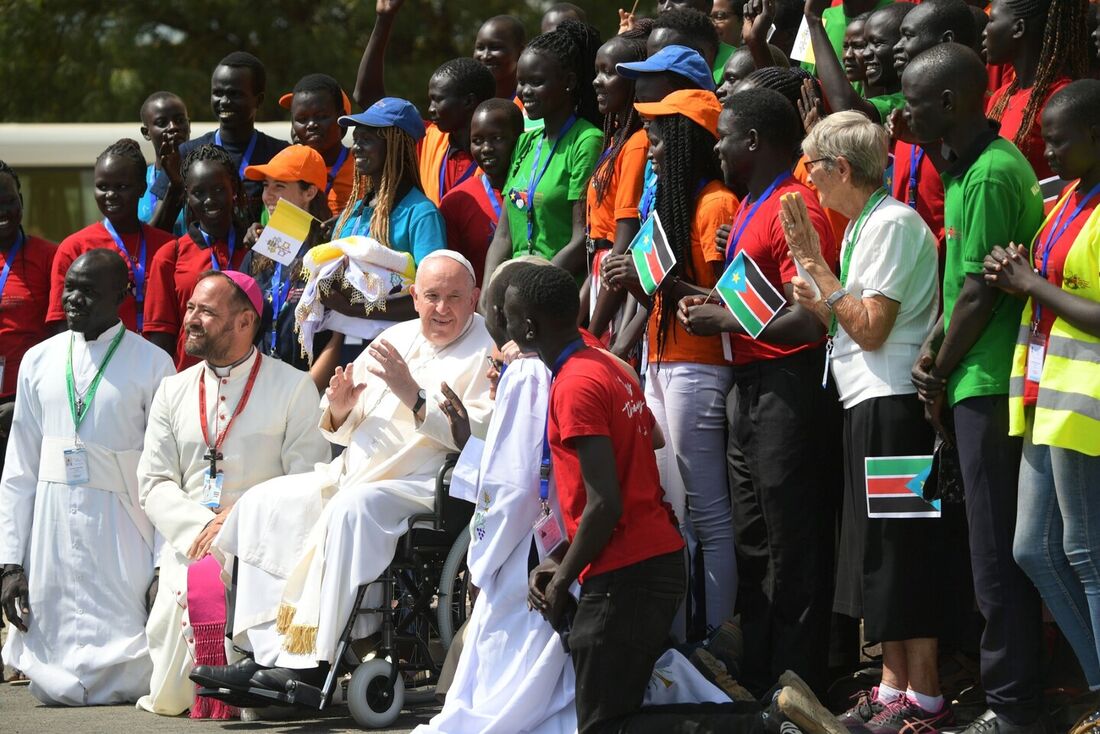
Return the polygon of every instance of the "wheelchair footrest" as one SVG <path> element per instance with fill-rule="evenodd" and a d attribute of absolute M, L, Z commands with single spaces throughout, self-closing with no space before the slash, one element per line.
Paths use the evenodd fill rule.
<path fill-rule="evenodd" d="M 289 705 L 289 702 L 284 694 L 261 688 L 252 687 L 245 691 L 226 688 L 211 688 L 201 687 L 196 690 L 197 695 L 209 697 L 239 708 L 256 708 L 274 705 Z"/>
<path fill-rule="evenodd" d="M 302 706 L 314 709 L 321 709 L 325 696 L 324 692 L 321 688 L 303 683 L 299 681 L 292 681 L 288 686 L 288 690 L 284 697 L 286 701 L 293 705 Z"/>

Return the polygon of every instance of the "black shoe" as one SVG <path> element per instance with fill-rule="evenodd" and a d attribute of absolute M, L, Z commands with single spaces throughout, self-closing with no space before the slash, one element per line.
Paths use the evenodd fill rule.
<path fill-rule="evenodd" d="M 272 668 L 259 670 L 251 679 L 251 685 L 282 693 L 287 691 L 287 686 L 289 682 L 293 681 L 319 688 L 323 685 L 329 670 L 329 663 L 323 663 L 316 667 L 308 669 Z"/>
<path fill-rule="evenodd" d="M 1050 734 L 1051 730 L 1048 726 L 1046 720 L 1042 718 L 1033 723 L 1025 725 L 1012 724 L 1006 720 L 997 716 L 992 710 L 987 710 L 964 729 L 959 734 Z"/>
<path fill-rule="evenodd" d="M 195 667 L 189 677 L 193 681 L 201 686 L 209 688 L 227 688 L 237 690 L 246 690 L 249 686 L 251 679 L 257 672 L 266 670 L 265 666 L 261 666 L 251 658 L 246 657 L 232 664 L 221 666 L 213 666 L 201 665 Z"/>

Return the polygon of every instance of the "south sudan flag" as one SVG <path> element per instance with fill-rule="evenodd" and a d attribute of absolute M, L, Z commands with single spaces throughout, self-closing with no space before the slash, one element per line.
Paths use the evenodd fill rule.
<path fill-rule="evenodd" d="M 922 456 L 865 457 L 865 466 L 868 518 L 939 518 L 941 514 L 941 500 L 926 501 L 923 497 L 923 486 L 931 471 L 932 455 Z"/>
<path fill-rule="evenodd" d="M 716 285 L 716 289 L 722 299 L 749 336 L 755 340 L 769 323 L 786 303 L 784 296 L 767 280 L 751 257 L 740 250 L 731 262 Z"/>
<path fill-rule="evenodd" d="M 650 217 L 644 222 L 630 246 L 630 252 L 642 286 L 647 295 L 653 295 L 676 263 L 676 257 L 669 246 L 658 214 L 654 211 Z"/>

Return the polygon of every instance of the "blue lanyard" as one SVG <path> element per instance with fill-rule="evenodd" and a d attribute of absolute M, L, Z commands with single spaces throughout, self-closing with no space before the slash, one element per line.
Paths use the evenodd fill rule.
<path fill-rule="evenodd" d="M 657 179 L 656 175 L 650 176 L 647 173 L 645 185 L 639 206 L 639 217 L 642 222 L 646 221 L 652 211 L 655 201 L 657 183 Z M 647 172 L 650 170 L 647 163 Z"/>
<path fill-rule="evenodd" d="M 445 186 L 445 180 L 447 167 L 447 163 L 450 159 L 452 155 L 457 149 L 449 145 L 445 156 L 440 166 L 438 195 L 440 200 L 448 190 Z M 461 174 L 459 178 L 452 187 L 457 186 L 469 178 L 477 169 L 477 163 L 472 161 L 465 171 Z"/>
<path fill-rule="evenodd" d="M 242 156 L 238 172 L 238 178 L 243 179 L 245 170 L 249 166 L 258 138 L 258 133 L 254 130 L 249 142 Z M 224 148 L 220 134 L 220 130 L 215 132 L 214 144 Z"/>
<path fill-rule="evenodd" d="M 1092 188 L 1074 209 L 1067 220 L 1063 223 L 1063 218 L 1070 202 L 1069 196 L 1061 207 L 1057 216 L 1042 247 L 1042 255 L 1040 273 L 1044 279 L 1047 279 L 1049 259 L 1054 246 L 1072 223 L 1083 211 L 1094 197 L 1100 192 L 1100 182 Z M 1041 318 L 1041 305 L 1035 300 L 1034 319 L 1034 324 L 1038 325 Z"/>
<path fill-rule="evenodd" d="M 19 234 L 6 256 L 5 260 L 5 264 L 0 274 L 0 300 L 2 300 L 2 295 L 9 277 L 12 266 L 26 239 L 25 235 L 20 227 Z"/>
<path fill-rule="evenodd" d="M 215 239 L 200 228 L 200 233 L 203 237 L 210 250 L 211 268 L 216 271 L 221 271 L 221 267 L 218 261 L 214 247 Z M 233 266 L 232 262 L 236 243 L 236 233 L 234 228 L 231 226 L 227 238 L 228 260 L 226 269 L 233 270 Z"/>
<path fill-rule="evenodd" d="M 486 174 L 482 174 L 481 179 L 486 195 L 492 209 L 494 216 L 494 229 L 500 218 L 502 211 L 502 203 L 500 198 L 495 191 Z"/>
<path fill-rule="evenodd" d="M 784 171 L 778 175 L 746 212 L 745 208 L 751 197 L 747 196 L 741 203 L 734 221 L 725 256 L 725 262 L 726 268 L 730 265 L 736 254 L 741 236 L 758 209 L 774 192 L 779 185 L 791 175 L 789 171 Z"/>
<path fill-rule="evenodd" d="M 109 219 L 105 218 L 102 224 L 126 260 L 128 265 L 132 267 L 134 279 L 134 293 L 137 306 L 137 325 L 139 332 L 143 327 L 143 313 L 146 261 L 146 238 L 143 225 L 139 225 L 140 246 L 139 255 L 136 261 L 132 260 L 122 239 Z"/>
<path fill-rule="evenodd" d="M 282 279 L 283 267 L 282 263 L 277 263 L 274 272 L 271 285 L 271 295 L 273 312 L 271 334 L 270 352 L 273 356 L 277 356 L 276 349 L 278 334 L 278 321 L 279 315 L 287 300 L 291 285 L 291 278 L 289 273 L 284 283 Z"/>
<path fill-rule="evenodd" d="M 919 175 L 919 168 L 925 154 L 924 149 L 918 146 L 913 146 L 910 157 L 910 167 L 907 197 L 907 205 L 916 210 L 917 202 L 917 190 Z"/>
<path fill-rule="evenodd" d="M 549 479 L 551 464 L 551 455 L 548 434 L 549 418 L 548 416 L 544 432 L 543 451 L 540 472 L 540 499 L 543 504 L 547 504 L 549 497 Z M 557 376 L 566 361 L 578 351 L 585 347 L 583 339 L 578 337 L 577 339 L 566 346 L 559 355 L 551 368 L 552 378 Z"/>
<path fill-rule="evenodd" d="M 335 181 L 348 156 L 348 148 L 341 146 L 341 150 L 336 161 L 328 173 L 327 178 L 327 183 L 325 193 L 328 194 L 332 190 Z"/>
<path fill-rule="evenodd" d="M 528 249 L 533 251 L 534 220 L 534 195 L 538 185 L 548 169 L 559 144 L 567 135 L 577 119 L 575 115 L 571 115 L 565 123 L 555 140 L 545 164 L 539 171 L 541 160 L 541 153 L 543 144 L 547 137 L 545 131 L 539 138 L 532 167 L 526 196 Z"/>
<path fill-rule="evenodd" d="M 367 231 L 363 232 L 363 219 L 366 214 L 368 208 L 365 199 L 361 199 L 358 206 L 358 211 L 355 216 L 354 223 L 351 224 L 351 231 L 347 232 L 348 223 L 345 225 L 340 234 L 341 237 L 357 235 L 368 236 L 370 224 L 370 220 L 367 221 Z M 371 218 L 373 218 L 373 208 L 371 208 Z"/>

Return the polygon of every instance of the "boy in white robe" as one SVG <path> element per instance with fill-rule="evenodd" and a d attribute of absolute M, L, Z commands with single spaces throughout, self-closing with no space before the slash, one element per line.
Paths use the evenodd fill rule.
<path fill-rule="evenodd" d="M 69 329 L 30 349 L 20 367 L 13 427 L 0 488 L 0 563 L 3 567 L 0 596 L 12 625 L 3 656 L 29 677 L 31 694 L 46 704 L 87 705 L 133 702 L 147 690 L 151 667 L 146 640 L 147 592 L 153 579 L 154 530 L 139 505 L 136 469 L 151 403 L 161 380 L 175 371 L 166 353 L 123 327 L 116 312 L 130 285 L 126 263 L 113 251 L 99 248 L 79 257 L 67 271 L 62 299 Z"/>
<path fill-rule="evenodd" d="M 190 301 L 184 322 L 187 352 L 205 360 L 164 382 L 154 400 L 138 472 L 142 505 L 166 541 L 161 556 L 160 586 L 147 628 L 153 664 L 151 691 L 137 703 L 141 709 L 175 717 L 193 706 L 195 686 L 188 678 L 194 663 L 187 608 L 188 566 L 206 556 L 229 510 L 246 490 L 272 477 L 304 471 L 331 457 L 330 448 L 317 429 L 318 393 L 308 374 L 278 360 L 264 357 L 252 346 L 260 325 L 261 297 L 256 281 L 240 272 L 209 272 L 201 276 Z M 220 499 L 206 495 L 204 476 L 209 473 L 211 455 L 217 455 L 215 473 L 219 475 Z M 206 409 L 200 417 L 201 396 L 206 395 Z"/>

